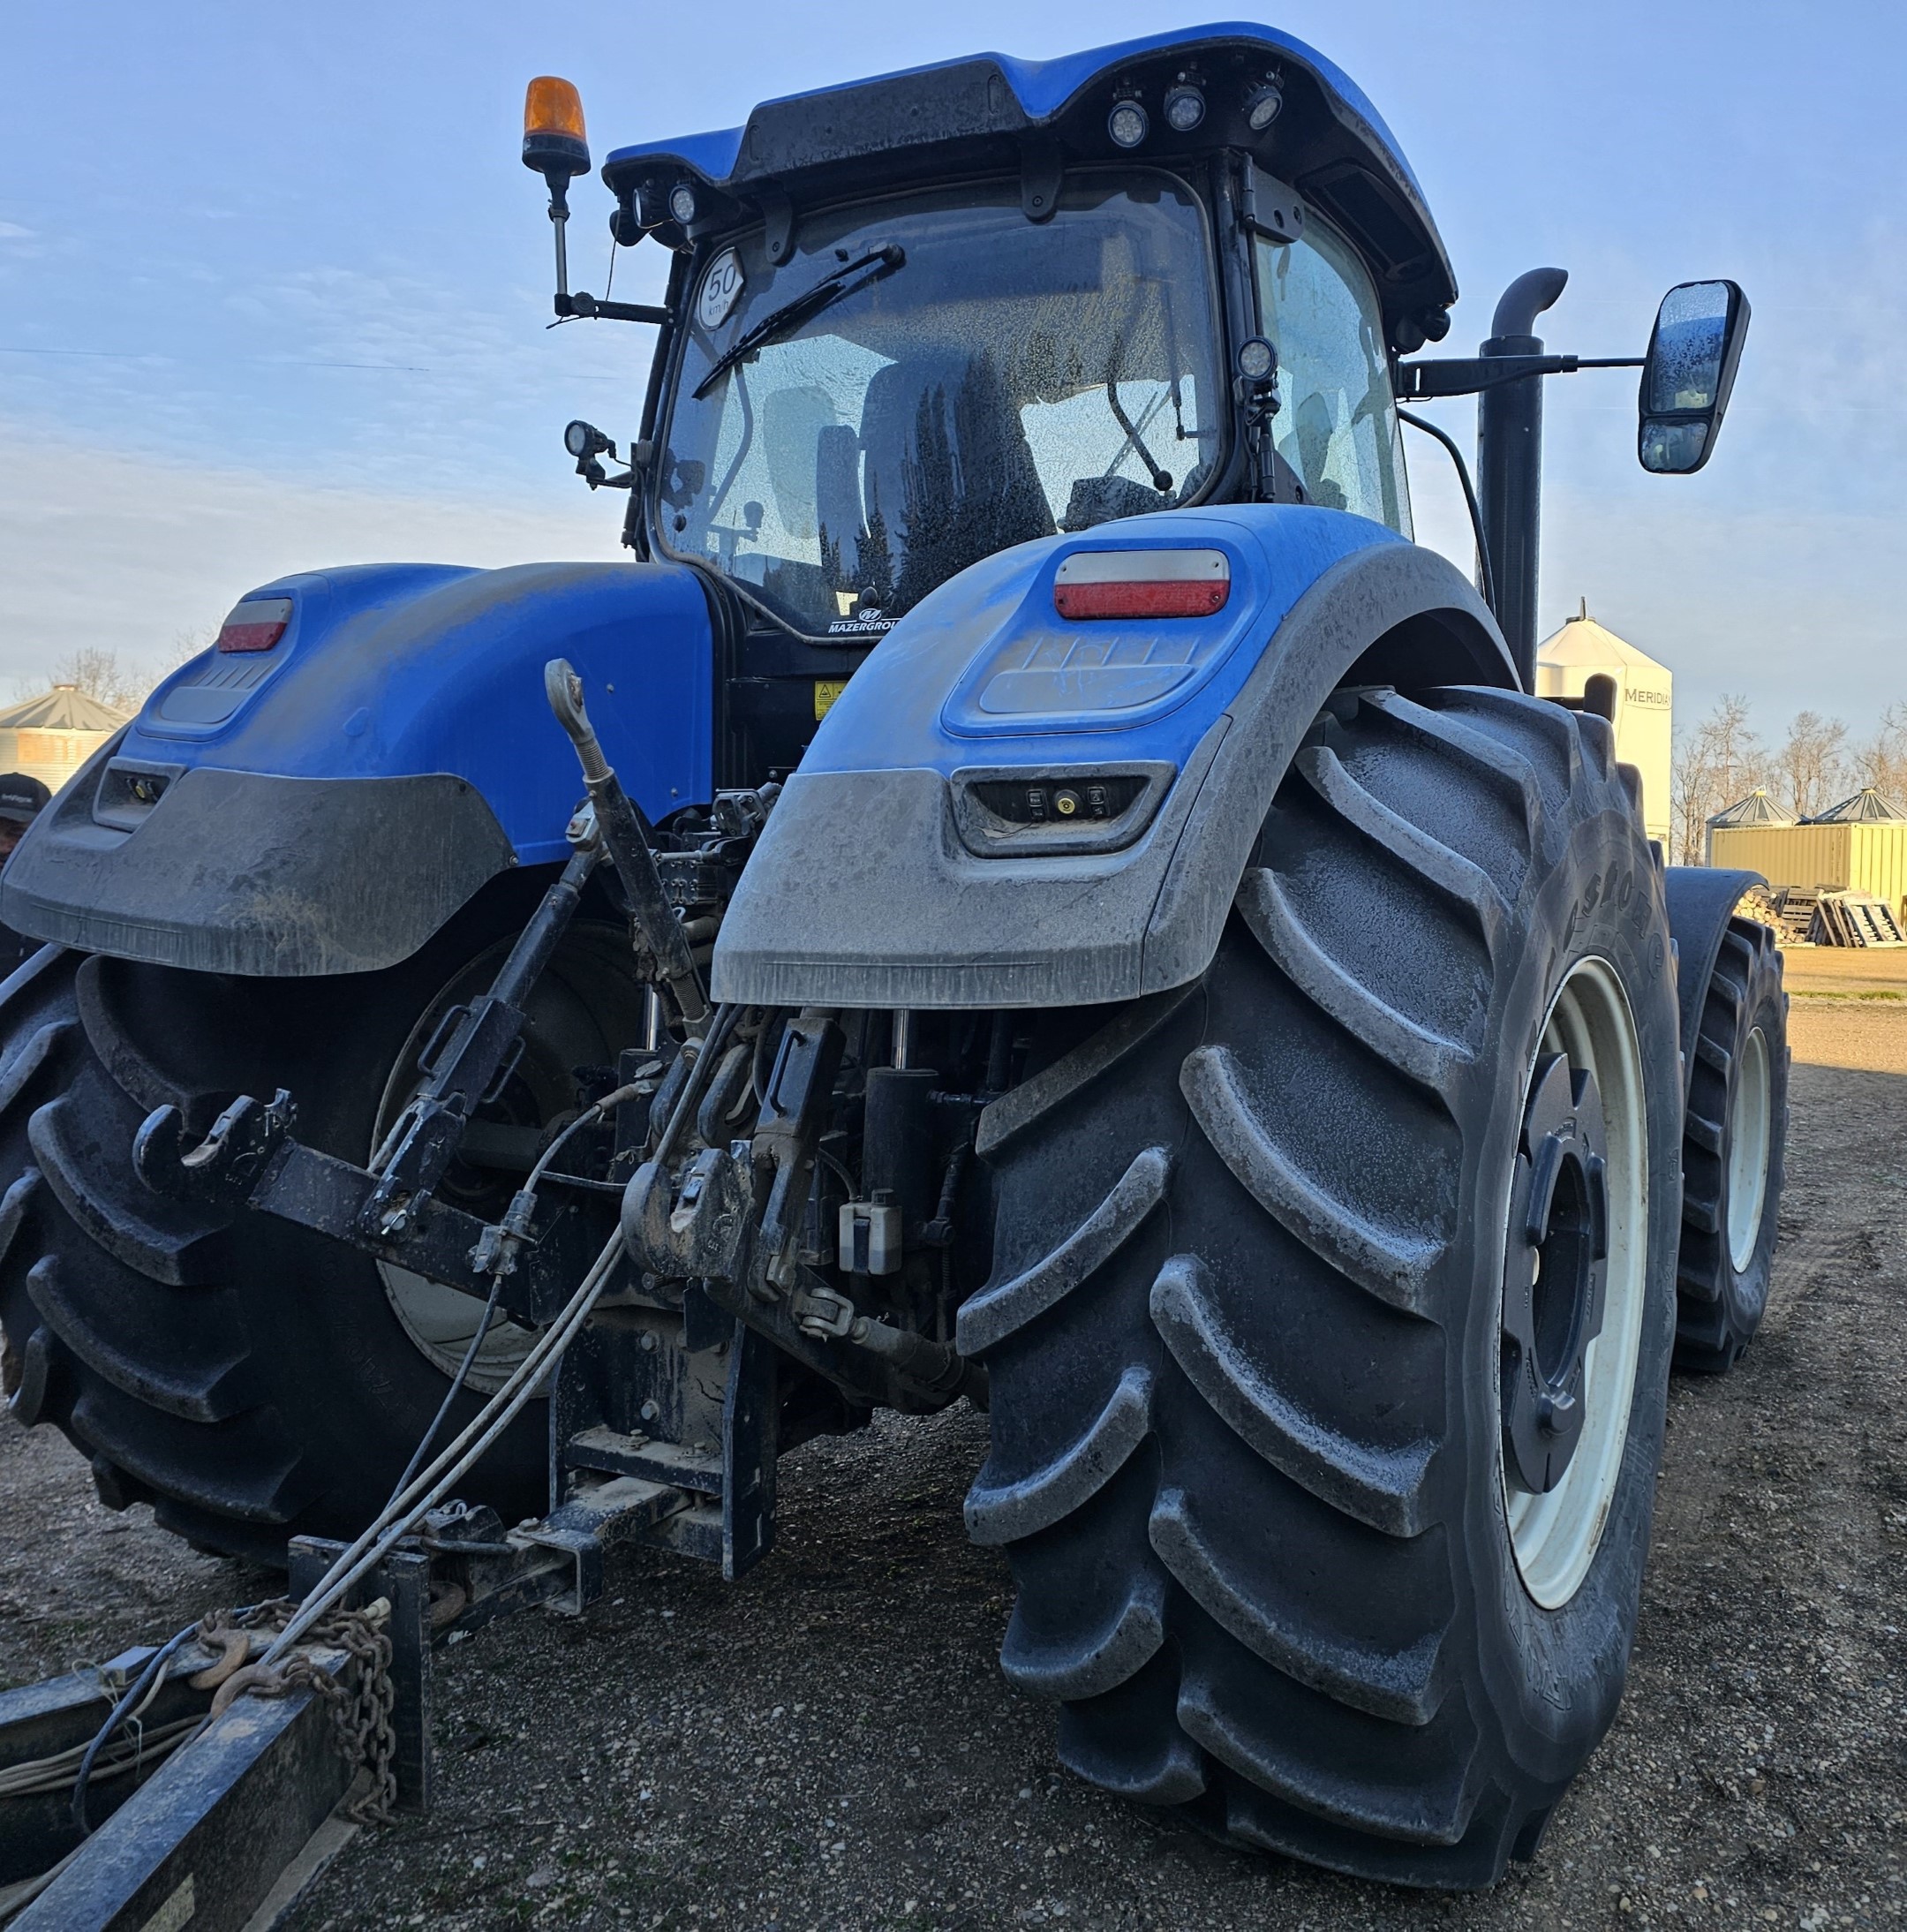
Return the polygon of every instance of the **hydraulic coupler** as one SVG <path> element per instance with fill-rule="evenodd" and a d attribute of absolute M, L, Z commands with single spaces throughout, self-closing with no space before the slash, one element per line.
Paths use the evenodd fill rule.
<path fill-rule="evenodd" d="M 911 1408 L 937 1408 L 963 1392 L 984 1403 L 985 1373 L 948 1345 L 867 1315 L 801 1260 L 801 1240 L 820 1139 L 830 1118 L 846 1038 L 833 1014 L 809 1010 L 788 1023 L 765 1086 L 752 1142 L 703 1148 L 683 1165 L 675 1157 L 682 1130 L 719 1073 L 734 1008 L 722 1008 L 664 1127 L 654 1154 L 631 1178 L 624 1193 L 621 1221 L 633 1266 L 664 1280 L 697 1281 L 712 1303 L 859 1400 Z"/>

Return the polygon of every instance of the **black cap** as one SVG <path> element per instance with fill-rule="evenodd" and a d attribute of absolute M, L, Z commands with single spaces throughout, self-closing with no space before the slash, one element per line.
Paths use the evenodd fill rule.
<path fill-rule="evenodd" d="M 51 794 L 48 787 L 38 780 L 19 773 L 0 774 L 0 819 L 29 825 L 50 800 Z"/>

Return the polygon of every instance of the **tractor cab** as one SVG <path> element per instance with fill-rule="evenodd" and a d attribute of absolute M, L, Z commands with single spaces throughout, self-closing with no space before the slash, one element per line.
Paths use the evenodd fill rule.
<path fill-rule="evenodd" d="M 740 130 L 615 150 L 604 166 L 619 241 L 652 240 L 674 254 L 666 308 L 652 313 L 559 289 L 558 313 L 655 318 L 662 330 L 640 440 L 626 479 L 632 496 L 626 538 L 639 553 L 697 567 L 760 671 L 733 690 L 735 736 L 756 741 L 755 771 L 793 766 L 814 722 L 806 687 L 824 663 L 841 678 L 898 619 L 962 569 L 1016 544 L 1161 510 L 1243 501 L 1320 504 L 1412 531 L 1395 397 L 1396 358 L 1444 333 L 1455 282 L 1415 181 L 1385 127 L 1353 83 L 1323 57 L 1270 28 L 1240 26 L 1149 39 L 1044 64 L 989 56 L 762 105 Z M 549 177 L 560 233 L 583 120 L 540 80 L 532 90 L 524 159 Z M 585 474 L 610 440 L 579 424 L 571 441 Z"/>
<path fill-rule="evenodd" d="M 543 77 L 531 85 L 523 158 L 548 180 L 557 238 L 557 315 L 655 321 L 661 329 L 639 438 L 626 473 L 611 479 L 597 459 L 614 443 L 586 422 L 568 432 L 582 474 L 631 490 L 624 539 L 640 555 L 692 565 L 704 577 L 735 656 L 718 697 L 723 783 L 755 784 L 795 766 L 831 693 L 895 622 L 960 571 L 1012 546 L 1162 511 L 1242 502 L 1323 506 L 1413 535 L 1399 401 L 1480 393 L 1480 485 L 1461 479 L 1476 527 L 1480 585 L 1528 689 L 1534 665 L 1541 377 L 1590 367 L 1642 368 L 1639 454 L 1647 469 L 1685 473 L 1706 463 L 1738 357 L 1748 304 L 1731 282 L 1685 283 L 1665 301 L 1647 358 L 1547 356 L 1533 326 L 1567 280 L 1561 270 L 1533 270 L 1506 292 L 1479 358 L 1405 361 L 1448 333 L 1456 279 L 1415 177 L 1375 108 L 1331 62 L 1275 28 L 1240 23 L 1152 37 L 1040 64 L 991 54 L 760 104 L 742 128 L 615 149 L 602 168 L 619 244 L 652 240 L 673 254 L 665 306 L 618 305 L 567 287 L 567 185 L 590 165 L 580 101 L 569 83 Z"/>
<path fill-rule="evenodd" d="M 1236 394 L 1214 209 L 1184 170 L 1122 159 L 1081 170 L 1059 190 L 1049 220 L 1029 222 L 1016 182 L 977 181 L 839 206 L 816 214 L 777 269 L 758 227 L 711 251 L 691 282 L 656 467 L 653 541 L 660 551 L 716 570 L 779 622 L 809 637 L 868 640 L 959 570 L 1015 543 L 1243 494 L 1346 508 L 1409 533 L 1396 419 L 1376 287 L 1357 252 L 1319 219 L 1295 242 L 1242 239 L 1258 307 L 1239 320 L 1248 342 L 1280 344 L 1298 405 L 1276 416 L 1262 449 L 1250 437 L 1255 388 Z"/>

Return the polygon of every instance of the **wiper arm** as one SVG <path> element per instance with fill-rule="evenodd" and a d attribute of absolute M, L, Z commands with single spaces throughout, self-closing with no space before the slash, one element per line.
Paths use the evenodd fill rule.
<path fill-rule="evenodd" d="M 801 326 L 849 293 L 903 266 L 907 258 L 900 245 L 890 243 L 845 264 L 812 288 L 774 310 L 742 333 L 716 360 L 692 393 L 694 400 L 702 400 L 726 373 L 759 348 Z"/>
<path fill-rule="evenodd" d="M 1173 487 L 1174 479 L 1155 461 L 1142 437 L 1141 429 L 1134 424 L 1120 401 L 1116 380 L 1109 375 L 1105 387 L 1112 412 L 1126 436 L 1127 443 L 1138 456 L 1149 475 L 1155 488 L 1163 494 L 1170 492 Z M 1112 467 L 1115 472 L 1125 453 L 1123 447 Z"/>

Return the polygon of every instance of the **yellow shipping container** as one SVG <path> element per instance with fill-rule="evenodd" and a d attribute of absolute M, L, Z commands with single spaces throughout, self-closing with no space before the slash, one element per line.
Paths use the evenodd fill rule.
<path fill-rule="evenodd" d="M 1745 869 L 1761 873 L 1773 887 L 1792 887 L 1862 892 L 1884 900 L 1899 914 L 1907 897 L 1907 821 L 1870 823 L 1852 822 L 1782 826 L 1715 826 L 1710 834 L 1710 862 L 1716 867 Z"/>

